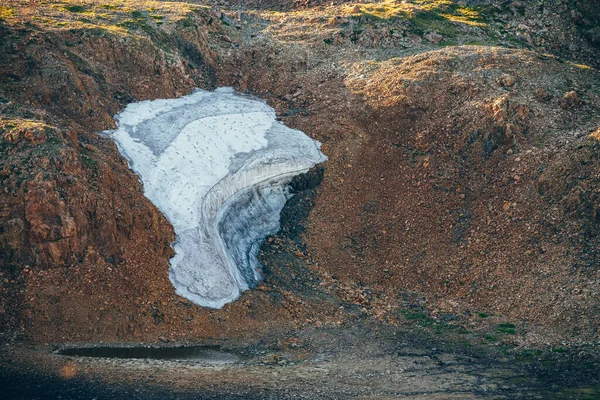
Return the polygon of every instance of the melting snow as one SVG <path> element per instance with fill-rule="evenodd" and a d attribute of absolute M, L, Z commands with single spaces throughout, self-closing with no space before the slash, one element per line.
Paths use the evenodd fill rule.
<path fill-rule="evenodd" d="M 234 93 L 231 88 L 222 88 L 212 92 L 197 90 L 193 94 L 177 99 L 146 101 L 129 105 L 116 117 L 118 129 L 109 132 L 132 169 L 142 178 L 145 195 L 162 211 L 172 224 L 176 232 L 175 255 L 171 260 L 170 278 L 178 294 L 201 306 L 219 308 L 239 297 L 240 292 L 254 286 L 260 278 L 260 266 L 257 259 L 258 250 L 265 237 L 279 229 L 279 214 L 289 196 L 286 187 L 290 179 L 326 159 L 319 149 L 321 145 L 300 131 L 291 129 L 276 121 L 275 111 L 262 101 Z"/>

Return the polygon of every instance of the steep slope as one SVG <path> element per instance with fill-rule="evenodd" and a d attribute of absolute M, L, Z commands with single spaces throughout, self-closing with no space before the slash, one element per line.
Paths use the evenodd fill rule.
<path fill-rule="evenodd" d="M 88 1 L 2 11 L 0 77 L 2 206 L 0 238 L 2 270 L 2 324 L 37 341 L 94 340 L 157 340 L 249 335 L 301 326 L 339 326 L 367 315 L 394 325 L 408 320 L 406 307 L 416 305 L 439 317 L 478 327 L 510 321 L 532 341 L 592 341 L 598 338 L 598 263 L 597 132 L 600 106 L 597 70 L 577 63 L 592 61 L 594 14 L 573 29 L 569 19 L 541 42 L 519 37 L 519 23 L 553 21 L 556 16 L 533 6 L 490 9 L 448 2 L 376 3 L 309 8 L 287 13 L 246 10 L 225 13 L 191 3 L 131 2 L 112 8 Z M 285 123 L 320 141 L 329 160 L 319 189 L 319 170 L 296 185 L 310 190 L 295 197 L 284 213 L 284 231 L 264 245 L 260 257 L 265 269 L 266 283 L 220 311 L 208 311 L 176 297 L 167 275 L 173 237 L 172 226 L 142 194 L 142 187 L 111 141 L 94 133 L 114 127 L 112 117 L 130 101 L 181 96 L 195 87 L 208 88 L 227 85 L 264 97 Z M 552 46 L 562 32 L 580 44 L 578 50 Z M 571 4 L 562 2 L 565 16 L 573 10 Z M 571 62 L 547 54 L 560 54 Z"/>
<path fill-rule="evenodd" d="M 371 108 L 366 117 L 359 119 L 360 134 L 354 137 L 355 147 L 348 147 L 350 133 L 324 145 L 334 161 L 327 169 L 321 195 L 313 211 L 307 241 L 316 261 L 339 277 L 349 277 L 391 297 L 399 296 L 398 290 L 417 290 L 441 312 L 460 314 L 467 312 L 499 313 L 510 320 L 552 326 L 566 336 L 597 338 L 597 295 L 599 291 L 597 201 L 595 180 L 597 139 L 592 134 L 598 127 L 600 91 L 598 72 L 532 53 L 495 48 L 461 47 L 426 53 L 406 58 L 357 66 L 345 81 Z"/>

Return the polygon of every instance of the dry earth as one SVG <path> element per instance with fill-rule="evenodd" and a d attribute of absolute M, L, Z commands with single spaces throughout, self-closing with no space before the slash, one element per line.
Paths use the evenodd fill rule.
<path fill-rule="evenodd" d="M 38 2 L 14 1 L 0 5 L 0 136 L 0 325 L 3 343 L 126 342 L 171 342 L 217 340 L 247 343 L 306 331 L 355 336 L 354 343 L 366 343 L 369 329 L 353 331 L 366 320 L 393 336 L 395 330 L 422 328 L 427 335 L 443 335 L 475 347 L 502 348 L 512 361 L 531 345 L 544 352 L 572 345 L 595 346 L 598 342 L 600 309 L 598 152 L 600 144 L 600 75 L 598 71 L 598 10 L 593 1 L 505 2 L 482 1 L 340 2 L 178 2 L 134 1 L 112 4 L 88 1 Z M 203 310 L 174 295 L 167 273 L 173 237 L 172 226 L 142 194 L 142 187 L 111 141 L 97 133 L 114 127 L 112 116 L 131 101 L 180 96 L 197 87 L 209 89 L 225 84 L 266 99 L 284 122 L 323 142 L 329 162 L 294 185 L 299 192 L 285 209 L 282 230 L 262 247 L 265 283 L 221 310 Z M 345 366 L 356 353 L 342 346 L 335 365 Z M 355 396 L 372 393 L 394 394 L 388 389 L 349 393 Z M 427 352 L 430 345 L 410 340 L 410 345 Z M 375 349 L 366 359 L 382 361 Z M 575 387 L 597 378 L 579 378 Z M 329 375 L 331 383 L 344 373 Z"/>

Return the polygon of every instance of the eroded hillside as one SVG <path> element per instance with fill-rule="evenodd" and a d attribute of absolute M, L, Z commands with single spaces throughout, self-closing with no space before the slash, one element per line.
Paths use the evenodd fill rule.
<path fill-rule="evenodd" d="M 282 8 L 258 1 L 254 10 L 234 4 L 134 1 L 111 5 L 86 1 L 0 7 L 1 58 L 0 63 L 1 201 L 2 327 L 38 341 L 99 340 L 123 341 L 238 336 L 305 326 L 341 327 L 357 318 L 372 318 L 390 324 L 411 324 L 415 311 L 484 331 L 509 322 L 524 341 L 591 341 L 598 338 L 598 227 L 597 164 L 600 82 L 597 70 L 597 20 L 592 3 L 558 1 L 513 3 L 433 1 L 316 4 L 296 2 Z M 195 87 L 210 89 L 225 84 L 265 99 L 286 123 L 321 141 L 328 158 L 320 187 L 310 181 L 284 213 L 284 230 L 262 246 L 266 283 L 218 312 L 199 308 L 174 295 L 167 273 L 173 235 L 170 224 L 143 195 L 141 186 L 112 142 L 97 132 L 115 127 L 112 117 L 130 101 L 181 96 Z"/>

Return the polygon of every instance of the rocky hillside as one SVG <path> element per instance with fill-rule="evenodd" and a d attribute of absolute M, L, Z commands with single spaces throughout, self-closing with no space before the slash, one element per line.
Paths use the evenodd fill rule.
<path fill-rule="evenodd" d="M 509 321 L 531 342 L 597 340 L 599 307 L 597 159 L 600 119 L 600 76 L 596 69 L 598 13 L 592 2 L 466 2 L 440 1 L 329 3 L 293 2 L 274 11 L 271 3 L 258 1 L 241 8 L 240 3 L 127 1 L 122 5 L 107 5 L 88 0 L 36 5 L 0 6 L 0 84 L 0 169 L 2 182 L 0 224 L 0 310 L 2 329 L 40 341 L 83 340 L 148 340 L 233 335 L 308 325 L 343 326 L 354 318 L 368 316 L 394 325 L 406 320 L 403 306 L 418 304 L 435 318 L 447 318 L 482 330 L 486 324 Z M 167 275 L 173 233 L 170 224 L 143 195 L 141 186 L 112 142 L 98 133 L 114 127 L 112 116 L 131 101 L 181 96 L 195 87 L 208 88 L 230 85 L 268 100 L 286 123 L 321 141 L 328 158 L 320 187 L 300 193 L 286 211 L 283 232 L 263 246 L 266 284 L 218 312 L 198 308 L 175 296 Z"/>

